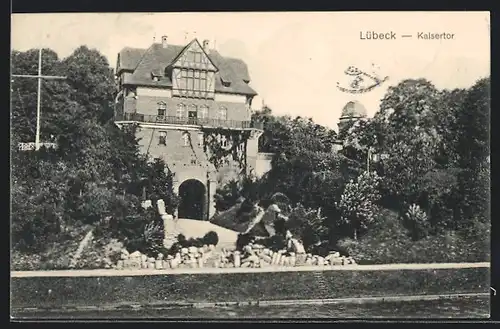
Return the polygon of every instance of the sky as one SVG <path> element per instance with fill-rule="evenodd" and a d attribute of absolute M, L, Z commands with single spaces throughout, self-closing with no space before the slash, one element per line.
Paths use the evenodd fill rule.
<path fill-rule="evenodd" d="M 365 106 L 369 116 L 373 116 L 388 88 L 407 78 L 426 78 L 440 89 L 469 88 L 476 80 L 490 75 L 490 12 L 276 12 L 272 13 L 242 12 L 236 13 L 68 13 L 46 14 L 13 14 L 11 21 L 11 48 L 22 51 L 42 46 L 54 50 L 61 58 L 70 55 L 74 49 L 82 45 L 97 49 L 108 58 L 111 66 L 115 66 L 118 52 L 124 47 L 148 48 L 153 41 L 160 42 L 162 36 L 167 34 L 169 44 L 186 44 L 194 38 L 210 40 L 210 45 L 225 56 L 242 58 L 248 65 L 251 79 L 250 85 L 260 94 L 254 99 L 253 108 L 259 109 L 263 101 L 277 114 L 311 117 L 318 123 L 335 129 L 343 107 L 348 101 L 357 100 Z M 371 73 L 373 67 L 377 76 L 389 78 L 382 85 L 365 94 L 350 94 L 339 91 L 337 83 L 348 88 L 348 77 L 344 72 L 348 66 L 354 66 L 365 72 Z M 360 35 L 370 32 L 394 32 L 397 40 L 362 40 Z M 419 40 L 416 35 L 420 32 L 455 34 L 451 40 Z M 412 38 L 401 38 L 403 34 L 412 35 Z"/>

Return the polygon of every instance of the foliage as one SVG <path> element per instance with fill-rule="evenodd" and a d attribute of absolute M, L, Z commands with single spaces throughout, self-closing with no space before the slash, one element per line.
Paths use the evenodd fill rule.
<path fill-rule="evenodd" d="M 202 127 L 203 135 L 203 149 L 208 158 L 209 162 L 217 169 L 224 165 L 226 160 L 230 159 L 235 160 L 241 170 L 241 173 L 245 173 L 247 166 L 246 152 L 239 150 L 246 150 L 247 142 L 250 137 L 250 130 L 231 130 L 220 128 L 212 128 Z M 221 142 L 221 138 L 226 138 L 228 146 L 224 147 Z"/>
<path fill-rule="evenodd" d="M 377 174 L 373 172 L 371 173 L 365 172 L 358 177 L 356 182 L 352 181 L 347 184 L 341 197 L 338 207 L 341 214 L 341 218 L 342 222 L 352 228 L 354 240 L 357 239 L 358 232 L 367 230 L 370 224 L 374 222 L 377 209 L 376 203 L 379 199 L 378 187 L 380 180 Z"/>
<path fill-rule="evenodd" d="M 115 89 L 113 74 L 105 57 L 95 50 L 82 46 L 74 51 L 70 56 L 61 61 L 53 51 L 45 49 L 43 53 L 43 64 L 44 74 L 67 76 L 66 80 L 51 80 L 42 82 L 42 93 L 41 140 L 57 142 L 59 149 L 22 152 L 17 149 L 17 142 L 33 141 L 35 136 L 37 89 L 34 79 L 15 78 L 12 85 L 11 143 L 12 175 L 12 238 L 13 248 L 28 252 L 45 252 L 52 242 L 62 241 L 62 235 L 67 229 L 84 223 L 95 224 L 105 217 L 113 216 L 113 222 L 118 222 L 127 217 L 134 218 L 140 215 L 139 198 L 144 187 L 151 196 L 164 198 L 168 211 L 176 205 L 176 197 L 173 193 L 171 175 L 160 161 L 148 163 L 147 159 L 139 154 L 138 142 L 133 125 L 119 129 L 112 121 L 112 105 Z M 26 52 L 12 51 L 11 56 L 11 67 L 14 74 L 35 74 L 38 60 L 38 51 L 34 49 Z M 140 237 L 144 232 L 134 231 Z M 120 231 L 114 231 L 119 237 Z"/>
<path fill-rule="evenodd" d="M 417 204 L 412 204 L 406 213 L 406 220 L 407 220 L 412 232 L 414 240 L 418 240 L 428 235 L 429 231 L 429 222 L 426 214 Z"/>
<path fill-rule="evenodd" d="M 391 211 L 385 210 L 378 214 L 375 226 L 360 239 L 356 241 L 348 238 L 340 240 L 339 245 L 344 250 L 360 264 L 419 263 L 452 262 L 468 262 L 489 261 L 489 247 L 488 243 L 489 229 L 489 225 L 478 224 L 474 233 L 464 238 L 453 231 L 447 231 L 425 237 L 417 241 L 408 239 L 409 232 L 404 226 L 398 213 Z"/>
<path fill-rule="evenodd" d="M 169 255 L 174 255 L 178 252 L 183 248 L 195 247 L 199 248 L 205 246 L 213 245 L 215 246 L 218 244 L 219 240 L 218 234 L 214 231 L 208 231 L 203 237 L 186 239 L 186 237 L 182 234 L 177 235 L 177 242 L 174 243 L 168 252 Z"/>

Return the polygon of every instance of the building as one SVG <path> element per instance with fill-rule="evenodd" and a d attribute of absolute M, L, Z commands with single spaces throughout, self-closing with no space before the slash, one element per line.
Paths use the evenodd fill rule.
<path fill-rule="evenodd" d="M 367 118 L 367 111 L 365 107 L 361 103 L 357 101 L 349 101 L 343 108 L 339 119 L 338 126 L 338 138 L 336 142 L 333 147 L 333 150 L 337 152 L 343 149 L 343 137 L 347 130 L 356 122 Z"/>
<path fill-rule="evenodd" d="M 205 41 L 201 45 L 196 38 L 184 46 L 169 44 L 167 36 L 163 36 L 160 43 L 153 43 L 148 49 L 124 48 L 118 54 L 116 69 L 118 95 L 116 99 L 115 124 L 139 123 L 138 134 L 141 150 L 151 158 L 162 158 L 174 174 L 174 189 L 181 199 L 177 215 L 181 218 L 208 219 L 215 212 L 213 196 L 217 187 L 238 176 L 242 169 L 259 175 L 269 168 L 268 157 L 258 153 L 258 139 L 262 133 L 262 128 L 250 122 L 252 100 L 258 94 L 250 85 L 250 78 L 246 63 L 239 59 L 224 57 L 218 51 L 209 48 L 209 42 Z M 225 154 L 219 158 L 213 160 L 216 154 Z"/>

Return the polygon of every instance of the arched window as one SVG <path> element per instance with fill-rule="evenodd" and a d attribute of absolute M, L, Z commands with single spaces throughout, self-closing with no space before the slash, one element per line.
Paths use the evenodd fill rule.
<path fill-rule="evenodd" d="M 198 116 L 199 119 L 207 119 L 208 117 L 208 107 L 207 105 L 203 105 L 199 107 Z"/>
<path fill-rule="evenodd" d="M 221 120 L 227 120 L 227 108 L 223 107 L 220 107 L 218 111 L 218 119 Z"/>
<path fill-rule="evenodd" d="M 166 113 L 166 103 L 165 103 L 162 101 L 160 101 L 157 105 L 157 112 L 159 117 L 165 117 Z"/>
<path fill-rule="evenodd" d="M 176 117 L 179 118 L 184 118 L 185 116 L 185 105 L 183 104 L 178 104 L 177 106 L 176 113 Z"/>

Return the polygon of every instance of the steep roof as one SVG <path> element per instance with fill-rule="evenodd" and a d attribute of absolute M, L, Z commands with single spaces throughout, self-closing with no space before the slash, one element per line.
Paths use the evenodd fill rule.
<path fill-rule="evenodd" d="M 362 104 L 357 101 L 351 101 L 346 104 L 342 110 L 341 118 L 355 118 L 366 117 L 367 113 L 366 109 Z"/>
<path fill-rule="evenodd" d="M 161 43 L 154 43 L 147 49 L 140 49 L 127 47 L 121 50 L 119 54 L 118 70 L 129 70 L 134 73 L 125 77 L 123 84 L 163 87 L 172 87 L 172 82 L 169 76 L 165 76 L 165 70 L 179 55 L 187 46 L 182 46 L 169 44 L 167 48 L 163 48 Z M 247 64 L 240 59 L 230 58 L 225 57 L 215 50 L 210 50 L 207 55 L 214 65 L 219 69 L 215 76 L 215 92 L 232 93 L 248 95 L 256 95 L 257 93 L 247 84 L 250 80 Z M 152 75 L 161 75 L 162 79 L 155 81 L 152 79 Z M 221 79 L 231 83 L 227 87 L 223 85 Z"/>

